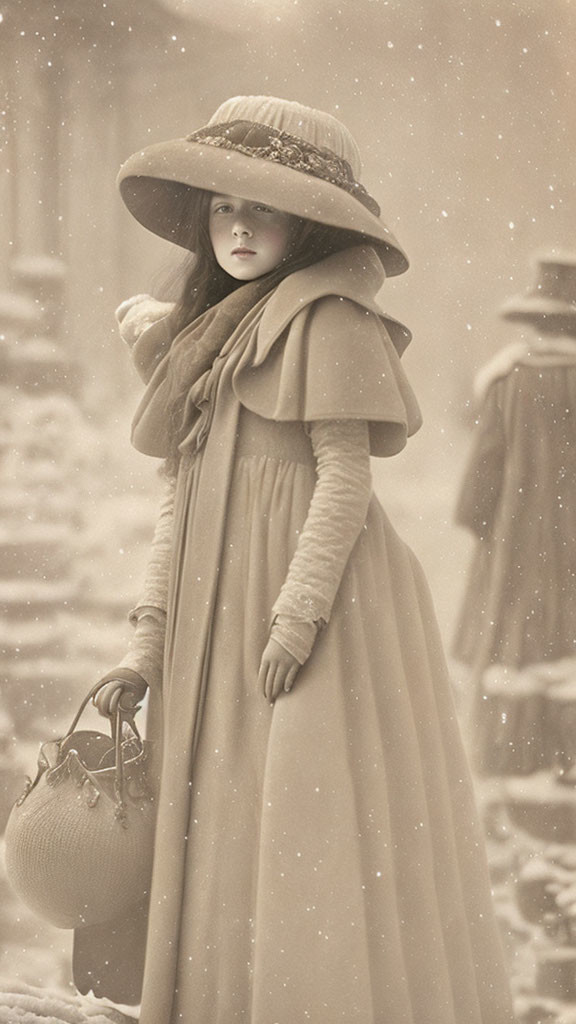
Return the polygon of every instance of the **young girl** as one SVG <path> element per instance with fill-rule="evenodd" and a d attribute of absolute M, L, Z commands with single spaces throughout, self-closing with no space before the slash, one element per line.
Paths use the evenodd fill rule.
<path fill-rule="evenodd" d="M 223 104 L 204 129 L 136 153 L 120 170 L 120 189 L 130 211 L 148 228 L 197 254 L 180 301 L 173 309 L 140 295 L 120 306 L 121 328 L 147 386 L 134 420 L 133 442 L 140 451 L 166 460 L 167 493 L 156 531 L 146 584 L 132 618 L 137 624 L 131 651 L 98 696 L 98 708 L 107 715 L 118 700 L 139 700 L 150 689 L 149 732 L 162 747 L 155 863 L 146 942 L 140 1024 L 337 1024 L 510 1024 L 512 1018 L 479 832 L 434 615 L 422 571 L 372 494 L 369 457 L 394 455 L 420 425 L 418 407 L 399 363 L 410 333 L 379 310 L 374 297 L 386 277 L 407 269 L 405 254 L 380 219 L 377 204 L 360 184 L 358 151 L 347 130 L 330 115 L 273 97 L 238 97 Z M 76 976 L 79 987 L 126 1002 L 143 931 L 138 916 L 76 935 Z"/>

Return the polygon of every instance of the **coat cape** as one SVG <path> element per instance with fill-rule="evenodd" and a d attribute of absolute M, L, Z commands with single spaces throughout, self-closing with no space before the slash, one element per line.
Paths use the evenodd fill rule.
<path fill-rule="evenodd" d="M 242 322 L 235 333 L 250 333 L 247 355 L 233 385 L 238 399 L 253 411 L 272 419 L 289 420 L 359 417 L 370 420 L 372 455 L 393 455 L 422 424 L 417 402 L 400 366 L 400 357 L 412 338 L 408 329 L 378 307 L 374 296 L 384 282 L 383 269 L 373 249 L 355 246 L 287 277 Z M 168 452 L 167 374 L 173 335 L 170 315 L 146 330 L 132 350 L 135 364 L 147 387 L 134 417 L 132 435 L 133 446 L 145 454 L 164 458 Z M 320 330 L 314 316 L 316 304 L 329 297 L 337 300 L 328 319 L 324 311 Z"/>

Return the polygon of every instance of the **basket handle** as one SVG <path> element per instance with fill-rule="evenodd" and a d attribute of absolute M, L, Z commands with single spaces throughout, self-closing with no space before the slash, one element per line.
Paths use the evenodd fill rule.
<path fill-rule="evenodd" d="M 138 742 L 142 745 L 142 740 L 134 719 L 138 706 L 129 709 L 125 709 L 118 706 L 114 715 L 110 720 L 112 738 L 115 746 L 115 769 L 114 790 L 116 801 L 116 816 L 125 826 L 126 820 L 124 793 L 124 763 L 122 753 L 122 735 L 124 722 L 128 723 Z M 61 752 L 61 744 L 73 734 L 87 705 L 108 680 L 100 680 L 89 692 L 83 700 L 67 732 L 58 740 L 54 742 Z M 36 786 L 49 767 L 45 760 L 41 760 L 38 764 L 37 774 L 33 781 L 29 776 L 24 791 L 16 802 L 16 806 L 20 806 Z M 91 773 L 86 769 L 88 775 Z"/>
<path fill-rule="evenodd" d="M 126 814 L 124 794 L 124 763 L 122 745 L 123 723 L 129 724 L 137 740 L 141 743 L 141 737 L 134 719 L 138 707 L 127 709 L 123 708 L 119 703 L 114 714 L 110 718 L 111 735 L 115 748 L 115 765 L 114 792 L 116 800 L 115 816 L 125 827 L 126 823 Z M 94 685 L 83 699 L 77 712 L 66 734 L 61 738 L 60 743 L 68 739 L 75 731 L 80 719 L 86 708 L 96 694 L 110 680 L 101 680 Z"/>
<path fill-rule="evenodd" d="M 68 730 L 62 738 L 62 740 L 66 740 L 76 729 L 80 719 L 87 706 L 98 692 L 110 680 L 101 680 L 94 685 L 83 699 L 77 712 Z M 130 710 L 128 717 L 133 716 L 135 708 Z"/>

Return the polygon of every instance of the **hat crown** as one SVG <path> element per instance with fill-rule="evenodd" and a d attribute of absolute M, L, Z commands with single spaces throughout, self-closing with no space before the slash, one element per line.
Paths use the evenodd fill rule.
<path fill-rule="evenodd" d="M 536 283 L 529 293 L 531 295 L 573 304 L 576 303 L 576 258 L 563 259 L 556 257 L 541 257 L 537 262 L 537 270 Z"/>
<path fill-rule="evenodd" d="M 296 102 L 269 96 L 236 96 L 225 101 L 209 120 L 208 124 L 221 124 L 229 121 L 242 120 L 255 122 L 293 135 L 320 149 L 328 149 L 349 164 L 357 181 L 360 177 L 362 169 L 360 155 L 356 142 L 349 131 L 338 119 L 327 113 Z"/>
<path fill-rule="evenodd" d="M 534 283 L 525 292 L 510 299 L 501 308 L 501 313 L 506 319 L 531 323 L 542 327 L 545 323 L 549 330 L 556 329 L 565 331 L 576 324 L 576 253 L 553 251 L 534 255 L 533 264 L 535 268 Z"/>

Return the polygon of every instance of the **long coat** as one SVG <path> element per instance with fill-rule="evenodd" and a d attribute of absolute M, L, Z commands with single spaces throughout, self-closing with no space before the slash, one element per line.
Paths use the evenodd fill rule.
<path fill-rule="evenodd" d="M 576 341 L 561 340 L 542 346 L 521 344 L 508 347 L 483 372 L 479 421 L 460 492 L 456 516 L 458 522 L 471 530 L 477 539 L 456 638 L 455 655 L 479 674 L 490 664 L 499 663 L 515 668 L 576 654 L 576 415 Z"/>
<path fill-rule="evenodd" d="M 308 1021 L 320 1024 L 511 1024 L 512 1018 L 478 826 L 441 647 L 427 586 L 414 555 L 400 540 L 375 496 L 341 581 L 327 628 L 322 631 L 292 693 L 268 705 L 255 683 L 269 628 L 271 608 L 286 577 L 315 487 L 315 465 L 304 423 L 313 419 L 361 418 L 369 421 L 374 453 L 394 454 L 419 424 L 419 413 L 386 324 L 374 307 L 374 293 L 382 282 L 376 261 L 367 259 L 360 274 L 340 255 L 286 280 L 241 322 L 212 367 L 192 388 L 190 407 L 195 409 L 178 478 L 163 692 L 152 694 L 152 722 L 164 750 L 140 1024 L 233 1024 L 295 1024 Z M 140 409 L 134 440 L 144 447 L 162 377 L 162 371 Z"/>

